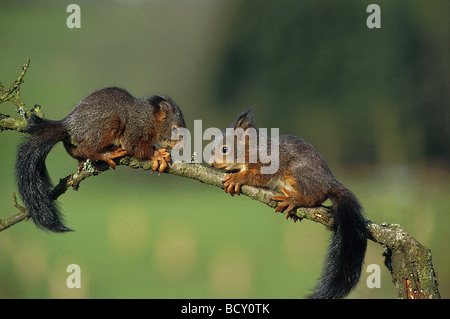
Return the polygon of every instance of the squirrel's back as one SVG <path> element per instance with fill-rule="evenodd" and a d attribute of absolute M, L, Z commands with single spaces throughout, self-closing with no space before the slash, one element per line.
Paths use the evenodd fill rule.
<path fill-rule="evenodd" d="M 131 108 L 135 105 L 136 99 L 127 91 L 123 89 L 115 87 L 107 87 L 94 92 L 89 95 L 76 105 L 72 110 L 62 121 L 68 132 L 72 140 L 77 143 L 84 140 L 100 141 L 104 139 L 104 133 L 110 131 L 114 125 L 125 125 Z"/>
<path fill-rule="evenodd" d="M 328 193 L 334 186 L 336 181 L 325 160 L 313 145 L 294 135 L 283 135 L 279 137 L 279 152 L 280 170 L 278 173 L 279 177 L 278 179 L 280 184 L 271 183 L 274 189 L 279 186 L 289 189 L 291 187 L 285 183 L 285 172 L 290 172 L 298 185 L 298 188 L 307 194 L 313 194 L 316 199 L 315 205 L 320 205 L 326 198 Z"/>

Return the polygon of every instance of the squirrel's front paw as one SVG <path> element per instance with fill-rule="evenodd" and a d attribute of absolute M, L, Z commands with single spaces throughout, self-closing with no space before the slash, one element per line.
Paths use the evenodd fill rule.
<path fill-rule="evenodd" d="M 234 194 L 240 195 L 240 189 L 242 184 L 239 180 L 239 177 L 235 174 L 226 175 L 222 182 L 224 186 L 224 190 L 232 196 L 234 196 Z"/>
<path fill-rule="evenodd" d="M 151 159 L 152 163 L 153 161 L 152 170 L 154 171 L 158 170 L 161 174 L 162 173 L 171 161 L 170 153 L 165 149 L 156 149 Z"/>

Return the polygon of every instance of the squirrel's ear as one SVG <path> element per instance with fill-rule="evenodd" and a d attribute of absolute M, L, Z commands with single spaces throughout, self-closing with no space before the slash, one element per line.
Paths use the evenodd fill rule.
<path fill-rule="evenodd" d="M 234 129 L 241 128 L 245 131 L 246 130 L 249 128 L 254 126 L 253 123 L 253 114 L 251 113 L 251 109 L 249 109 L 241 113 L 232 125 L 232 126 Z"/>
<path fill-rule="evenodd" d="M 160 103 L 160 102 L 165 101 L 164 97 L 160 95 L 153 95 L 147 98 L 149 103 L 153 106 L 157 107 Z"/>
<path fill-rule="evenodd" d="M 167 116 L 167 112 L 162 108 L 161 108 L 159 104 L 158 106 L 155 113 L 155 118 L 161 122 L 163 122 L 165 121 Z"/>
<path fill-rule="evenodd" d="M 150 101 L 151 105 L 155 106 L 155 117 L 159 120 L 164 122 L 169 112 L 171 107 L 170 103 L 163 98 L 163 97 L 155 95 L 150 98 L 149 99 L 149 103 Z"/>

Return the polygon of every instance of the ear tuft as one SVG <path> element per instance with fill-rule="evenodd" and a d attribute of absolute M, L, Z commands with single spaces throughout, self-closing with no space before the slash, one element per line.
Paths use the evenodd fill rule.
<path fill-rule="evenodd" d="M 240 128 L 242 128 L 244 131 L 251 127 L 254 127 L 253 120 L 254 116 L 251 112 L 252 109 L 251 108 L 241 113 L 234 122 L 231 126 L 232 127 L 235 129 Z"/>
<path fill-rule="evenodd" d="M 159 95 L 153 95 L 149 97 L 148 96 L 148 100 L 150 104 L 156 107 L 157 106 L 161 103 L 159 102 L 165 101 L 165 98 L 163 96 Z"/>
<path fill-rule="evenodd" d="M 155 117 L 160 121 L 165 121 L 167 115 L 170 111 L 171 107 L 170 103 L 163 97 L 158 95 L 154 95 L 148 98 L 149 103 L 155 107 Z"/>

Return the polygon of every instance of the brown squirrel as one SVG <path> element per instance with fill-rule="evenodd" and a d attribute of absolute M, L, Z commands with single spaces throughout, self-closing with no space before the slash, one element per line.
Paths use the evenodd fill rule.
<path fill-rule="evenodd" d="M 267 187 L 274 190 L 278 189 L 283 193 L 272 197 L 273 201 L 280 201 L 275 211 L 280 212 L 285 211 L 286 216 L 296 220 L 297 216 L 293 214 L 294 209 L 300 207 L 319 207 L 326 199 L 331 198 L 334 218 L 333 233 L 331 245 L 328 251 L 323 271 L 319 282 L 311 298 L 324 298 L 328 299 L 344 297 L 355 287 L 359 280 L 367 244 L 367 230 L 365 220 L 361 213 L 362 208 L 354 195 L 335 179 L 322 156 L 312 145 L 293 135 L 278 136 L 278 170 L 272 174 L 264 174 L 260 171 L 264 166 L 259 157 L 253 162 L 248 159 L 253 147 L 249 147 L 249 138 L 247 132 L 256 128 L 253 123 L 253 116 L 248 109 L 240 115 L 231 126 L 232 130 L 222 130 L 222 136 L 217 137 L 214 143 L 215 147 L 209 162 L 211 166 L 235 173 L 227 175 L 223 180 L 224 190 L 232 195 L 240 193 L 241 184 L 260 187 Z M 245 148 L 244 157 L 237 161 L 237 147 L 241 143 Z M 267 138 L 268 149 L 276 141 Z M 234 148 L 228 144 L 236 138 L 237 142 L 233 143 Z M 242 128 L 241 135 L 233 133 Z M 258 142 L 253 148 L 259 150 Z M 227 154 L 231 154 L 231 160 L 227 158 Z M 258 130 L 256 136 L 260 138 Z"/>
<path fill-rule="evenodd" d="M 49 152 L 57 142 L 62 141 L 68 153 L 79 161 L 78 170 L 80 172 L 85 161 L 106 161 L 113 170 L 117 164 L 113 160 L 126 155 L 130 155 L 140 160 L 148 160 L 153 161 L 152 169 L 162 172 L 170 161 L 170 155 L 166 148 L 173 148 L 180 140 L 171 140 L 172 132 L 177 128 L 185 128 L 185 122 L 181 111 L 174 101 L 167 97 L 155 95 L 141 99 L 137 99 L 124 89 L 113 87 L 108 87 L 93 92 L 77 104 L 65 118 L 59 121 L 46 120 L 33 114 L 29 119 L 26 131 L 30 136 L 20 145 L 17 156 L 16 169 L 16 177 L 20 195 L 28 210 L 30 216 L 38 227 L 55 232 L 72 231 L 64 225 L 51 193 L 51 184 L 45 164 L 45 160 Z M 155 149 L 155 143 L 162 149 Z"/>

